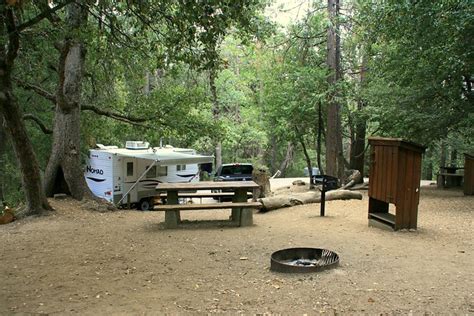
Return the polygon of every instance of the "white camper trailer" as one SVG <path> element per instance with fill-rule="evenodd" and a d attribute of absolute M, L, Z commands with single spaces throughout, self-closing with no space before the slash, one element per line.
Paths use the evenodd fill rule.
<path fill-rule="evenodd" d="M 148 143 L 139 141 L 127 141 L 124 149 L 116 146 L 105 146 L 98 144 L 96 149 L 91 149 L 85 172 L 86 182 L 93 193 L 97 196 L 120 206 L 130 203 L 138 203 L 138 208 L 144 210 L 150 209 L 153 204 L 153 198 L 156 194 L 156 186 L 162 182 L 199 182 L 199 164 L 208 164 L 213 162 L 213 156 L 198 155 L 193 149 L 175 148 L 170 146 L 150 148 Z"/>

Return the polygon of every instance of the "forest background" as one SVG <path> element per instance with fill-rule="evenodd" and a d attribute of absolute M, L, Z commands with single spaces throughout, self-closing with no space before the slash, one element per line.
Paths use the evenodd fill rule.
<path fill-rule="evenodd" d="M 423 179 L 432 179 L 441 165 L 463 165 L 463 153 L 474 152 L 474 107 L 472 85 L 474 78 L 474 9 L 470 0 L 296 1 L 279 9 L 299 13 L 291 15 L 291 21 L 282 25 L 269 17 L 271 2 L 257 0 L 153 1 L 138 2 L 118 1 L 8 1 L 0 6 L 0 80 L 0 197 L 6 204 L 15 205 L 25 200 L 29 209 L 37 212 L 36 206 L 48 208 L 41 195 L 49 196 L 63 186 L 77 199 L 87 196 L 82 173 L 88 150 L 97 143 L 122 146 L 126 140 L 145 140 L 158 147 L 161 142 L 178 147 L 191 147 L 202 153 L 216 156 L 216 164 L 231 162 L 249 162 L 267 166 L 272 174 L 279 169 L 284 177 L 303 176 L 303 167 L 314 166 L 329 174 L 340 175 L 344 170 L 357 169 L 366 175 L 368 170 L 367 136 L 400 137 L 427 146 L 423 161 Z"/>

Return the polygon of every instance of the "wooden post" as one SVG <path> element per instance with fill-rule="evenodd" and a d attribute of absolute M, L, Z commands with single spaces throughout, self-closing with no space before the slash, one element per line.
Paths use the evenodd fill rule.
<path fill-rule="evenodd" d="M 165 211 L 165 228 L 177 228 L 180 221 L 180 212 L 178 211 Z M 179 201 L 178 200 L 178 191 L 176 190 L 169 190 L 171 191 L 167 191 L 167 204 L 173 205 L 177 205 Z"/>
<path fill-rule="evenodd" d="M 322 190 L 321 193 L 320 211 L 320 216 L 325 216 L 325 195 L 326 191 L 324 190 Z"/>
<path fill-rule="evenodd" d="M 239 226 L 249 226 L 253 225 L 253 211 L 252 209 L 244 208 L 232 208 L 232 221 L 239 224 Z M 235 192 L 233 199 L 233 202 L 246 202 L 247 200 L 247 189 L 245 188 L 238 188 Z"/>
<path fill-rule="evenodd" d="M 465 195 L 474 195 L 474 154 L 465 154 L 464 175 L 464 187 L 463 191 Z"/>

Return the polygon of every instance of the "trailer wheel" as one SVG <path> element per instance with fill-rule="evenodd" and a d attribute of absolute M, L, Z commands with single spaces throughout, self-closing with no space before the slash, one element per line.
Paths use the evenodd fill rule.
<path fill-rule="evenodd" d="M 151 200 L 152 199 L 142 199 L 138 205 L 138 208 L 142 211 L 147 211 L 152 209 L 153 208 L 153 204 Z"/>

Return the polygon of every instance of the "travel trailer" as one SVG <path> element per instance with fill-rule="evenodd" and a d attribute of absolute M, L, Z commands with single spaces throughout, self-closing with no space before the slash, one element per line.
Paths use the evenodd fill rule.
<path fill-rule="evenodd" d="M 140 141 L 127 141 L 124 149 L 116 146 L 105 146 L 97 143 L 97 148 L 90 150 L 85 172 L 86 181 L 93 194 L 119 206 L 130 204 L 135 204 L 140 210 L 150 210 L 153 206 L 153 198 L 156 194 L 156 186 L 162 182 L 199 182 L 200 170 L 200 165 L 205 164 L 207 168 L 213 161 L 214 157 L 210 156 L 197 155 L 194 149 L 176 148 L 170 146 L 150 148 L 149 143 Z"/>

